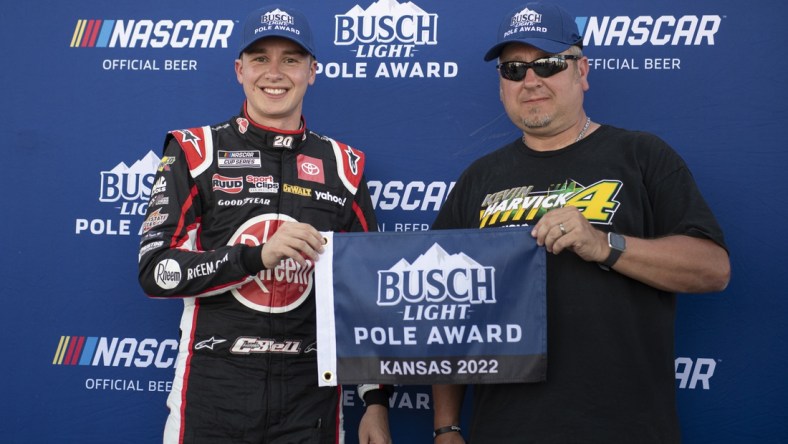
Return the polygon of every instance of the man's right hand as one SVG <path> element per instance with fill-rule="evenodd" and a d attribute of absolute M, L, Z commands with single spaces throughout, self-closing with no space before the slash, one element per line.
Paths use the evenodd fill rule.
<path fill-rule="evenodd" d="M 315 228 L 308 224 L 296 222 L 284 222 L 263 246 L 261 254 L 263 263 L 266 269 L 274 269 L 283 259 L 291 258 L 302 266 L 306 266 L 306 260 L 310 259 L 314 262 L 318 261 L 319 254 L 323 252 L 324 239 Z"/>

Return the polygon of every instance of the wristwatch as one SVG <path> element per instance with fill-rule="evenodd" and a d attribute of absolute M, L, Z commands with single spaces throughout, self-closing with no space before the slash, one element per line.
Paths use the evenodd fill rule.
<path fill-rule="evenodd" d="M 598 264 L 603 270 L 608 271 L 617 261 L 626 248 L 626 239 L 622 235 L 612 232 L 607 233 L 608 245 L 611 249 L 607 258 L 602 262 Z"/>

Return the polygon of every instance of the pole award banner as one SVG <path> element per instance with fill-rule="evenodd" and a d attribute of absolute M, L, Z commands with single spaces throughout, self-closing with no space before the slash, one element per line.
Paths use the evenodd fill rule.
<path fill-rule="evenodd" d="M 399 384 L 427 384 L 456 383 L 467 384 L 533 382 L 544 380 L 547 360 L 546 337 L 546 277 L 545 252 L 530 235 L 530 227 L 508 227 L 481 230 L 471 229 L 412 232 L 349 233 L 323 233 L 327 240 L 326 249 L 316 264 L 316 293 L 318 336 L 318 379 L 321 386 L 364 383 Z"/>

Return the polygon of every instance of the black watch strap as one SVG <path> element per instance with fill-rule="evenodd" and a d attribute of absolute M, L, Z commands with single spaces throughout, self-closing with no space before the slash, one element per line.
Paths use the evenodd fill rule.
<path fill-rule="evenodd" d="M 604 270 L 609 271 L 612 266 L 616 263 L 626 248 L 626 241 L 624 237 L 614 232 L 609 232 L 607 235 L 608 243 L 610 250 L 608 257 L 598 265 Z"/>
<path fill-rule="evenodd" d="M 439 435 L 446 433 L 452 432 L 456 432 L 461 433 L 461 429 L 459 426 L 455 425 L 449 425 L 451 426 L 446 426 L 438 428 L 439 429 L 434 430 L 433 435 L 433 439 L 434 439 Z"/>

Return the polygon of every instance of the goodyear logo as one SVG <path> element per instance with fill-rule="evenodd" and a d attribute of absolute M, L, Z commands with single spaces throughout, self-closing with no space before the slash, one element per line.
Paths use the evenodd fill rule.
<path fill-rule="evenodd" d="M 111 48 L 228 48 L 228 40 L 232 33 L 235 23 L 231 20 L 201 20 L 197 21 L 189 20 L 123 20 L 79 19 L 76 24 L 69 47 Z"/>
<path fill-rule="evenodd" d="M 119 338 L 72 336 L 61 336 L 56 349 L 52 364 L 57 365 L 99 366 L 106 367 L 129 367 L 146 368 L 152 366 L 159 368 L 170 368 L 174 366 L 178 348 L 178 342 L 174 339 L 168 339 L 161 341 L 152 338 L 148 338 L 140 340 L 136 338 Z"/>

